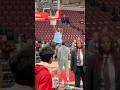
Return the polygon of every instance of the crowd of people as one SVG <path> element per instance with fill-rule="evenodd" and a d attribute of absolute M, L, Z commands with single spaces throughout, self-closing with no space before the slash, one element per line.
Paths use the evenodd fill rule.
<path fill-rule="evenodd" d="M 59 82 L 59 77 L 64 66 L 66 73 L 66 79 L 67 77 L 66 83 L 69 83 L 69 68 L 70 66 L 70 70 L 73 72 L 75 79 L 75 87 L 81 88 L 80 81 L 82 80 L 83 84 L 82 88 L 84 89 L 82 90 L 120 90 L 120 40 L 119 35 L 118 33 L 109 31 L 108 27 L 104 27 L 102 31 L 96 32 L 93 33 L 93 38 L 90 38 L 86 45 L 84 44 L 85 42 L 79 37 L 71 43 L 71 47 L 68 47 L 64 41 L 63 41 L 59 43 L 53 42 L 47 43 L 44 41 L 36 41 L 35 43 L 35 47 L 32 47 L 33 45 L 31 41 L 32 40 L 28 40 L 28 46 L 26 46 L 20 49 L 18 47 L 17 53 L 14 53 L 14 55 L 10 55 L 9 64 L 10 64 L 10 68 L 15 78 L 15 82 L 16 82 L 12 88 L 9 88 L 12 90 L 19 87 L 25 88 L 25 90 L 35 90 L 33 89 L 42 90 L 52 90 L 57 89 L 53 87 L 52 74 L 49 66 L 55 59 L 58 63 L 58 66 L 57 71 L 58 69 L 57 78 Z M 36 58 L 33 57 L 35 56 L 33 52 L 37 52 L 37 56 L 39 56 L 38 61 L 36 59 L 36 63 L 34 62 Z M 6 40 L 5 36 L 1 38 L 5 41 Z M 70 61 L 70 65 L 69 67 L 68 61 Z M 32 63 L 35 63 L 35 67 L 34 69 L 34 64 Z"/>
<path fill-rule="evenodd" d="M 70 70 L 73 71 L 75 78 L 75 87 L 81 87 L 80 84 L 80 80 L 82 80 L 83 84 L 83 89 L 86 90 L 119 90 L 120 78 L 120 44 L 119 34 L 114 32 L 109 31 L 108 27 L 103 28 L 100 32 L 95 32 L 93 33 L 93 37 L 89 39 L 85 46 L 83 41 L 79 38 L 76 40 L 74 40 L 70 47 L 67 47 L 65 43 L 66 42 L 58 43 L 52 43 L 53 46 L 55 47 L 52 49 L 56 52 L 53 55 L 53 60 L 57 60 L 58 62 L 58 78 L 60 74 L 63 67 L 63 65 L 66 71 L 67 82 L 69 82 L 69 66 L 68 62 L 70 59 Z M 51 46 L 51 44 L 47 44 L 49 45 L 47 46 Z M 54 57 L 55 55 L 56 57 L 56 58 Z M 38 85 L 37 87 L 39 88 Z"/>
<path fill-rule="evenodd" d="M 66 42 L 63 42 L 62 38 L 62 34 L 58 32 L 61 30 L 58 29 L 55 33 L 54 37 L 53 42 L 45 44 L 38 41 L 36 41 L 36 56 L 39 56 L 40 57 L 39 60 L 35 61 L 37 62 L 35 68 L 36 66 L 36 68 L 38 72 L 38 68 L 42 67 L 47 65 L 48 70 L 49 70 L 48 66 L 49 64 L 47 63 L 50 63 L 51 63 L 51 62 L 56 60 L 58 63 L 58 70 L 57 68 L 58 72 L 57 75 L 56 75 L 59 82 L 59 79 L 58 79 L 60 76 L 64 66 L 66 73 L 66 79 L 67 77 L 66 83 L 67 83 L 71 82 L 69 80 L 69 67 L 71 68 L 71 72 L 72 70 L 75 76 L 75 87 L 79 87 L 80 89 L 80 79 L 81 81 L 80 77 L 82 77 L 83 84 L 85 79 L 84 79 L 83 62 L 83 57 L 85 53 L 85 48 L 84 43 L 80 37 L 79 36 L 76 40 L 75 39 L 71 45 L 71 47 L 68 47 L 66 44 Z M 43 86 L 46 86 L 47 82 L 47 79 L 46 82 L 45 84 L 44 82 L 38 85 L 38 80 L 41 80 L 41 78 L 38 78 L 40 73 L 41 76 L 42 74 L 42 72 L 41 74 L 39 70 L 39 75 L 36 71 L 35 77 L 37 78 L 35 78 L 37 86 L 35 86 L 39 89 L 37 90 L 42 90 L 42 88 L 46 88 Z M 45 53 L 47 58 L 52 51 L 49 51 L 49 49 L 45 49 L 45 48 L 49 47 L 48 46 L 52 48 L 54 50 L 54 54 L 53 52 L 51 57 L 51 54 L 48 61 L 47 62 L 43 60 L 43 58 L 40 53 Z M 48 83 L 51 85 L 48 86 L 46 90 L 48 90 L 48 87 L 49 88 L 50 88 L 49 90 L 52 90 L 51 87 L 52 89 L 52 84 Z M 60 34 L 59 37 L 57 37 L 56 32 Z M 42 78 L 46 79 L 46 75 L 45 74 Z M 52 76 L 50 78 L 49 76 L 49 80 L 51 80 Z M 69 65 L 69 60 L 71 64 L 70 63 L 70 67 Z M 47 50 L 43 52 L 44 48 L 45 50 Z M 52 73 L 48 73 L 50 74 L 52 75 Z M 50 61 L 50 62 L 49 61 L 50 59 L 52 61 Z M 83 85 L 85 85 L 84 83 Z M 85 86 L 84 87 L 85 89 Z"/>

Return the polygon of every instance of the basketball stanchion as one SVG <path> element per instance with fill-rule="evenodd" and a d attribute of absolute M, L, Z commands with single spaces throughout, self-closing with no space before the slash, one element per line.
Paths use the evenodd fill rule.
<path fill-rule="evenodd" d="M 35 21 L 50 21 L 51 26 L 52 25 L 56 25 L 57 20 L 60 20 L 61 19 L 61 15 L 60 4 L 60 0 L 57 0 L 56 8 L 55 6 L 54 9 L 48 1 L 47 4 L 49 5 L 44 5 L 44 4 L 40 2 L 37 2 L 36 0 L 35 5 Z M 39 3 L 42 5 L 39 7 L 38 3 L 39 5 Z M 37 10 L 37 8 L 40 8 L 40 10 Z"/>

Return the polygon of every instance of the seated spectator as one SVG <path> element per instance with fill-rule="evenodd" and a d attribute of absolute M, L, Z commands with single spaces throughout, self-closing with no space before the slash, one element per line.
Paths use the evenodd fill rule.
<path fill-rule="evenodd" d="M 63 15 L 62 19 L 61 17 L 61 22 L 64 24 L 69 26 L 70 24 L 69 17 L 68 17 L 65 15 Z"/>
<path fill-rule="evenodd" d="M 63 15 L 62 19 L 61 17 L 61 22 L 64 23 L 65 23 L 65 17 L 67 16 Z"/>
<path fill-rule="evenodd" d="M 66 25 L 69 25 L 70 24 L 69 17 L 66 17 L 65 22 L 66 20 Z"/>
<path fill-rule="evenodd" d="M 42 48 L 45 47 L 46 42 L 43 40 L 42 43 L 42 47 L 41 45 Z"/>
<path fill-rule="evenodd" d="M 5 89 L 8 90 L 34 90 L 34 47 L 27 47 L 23 49 L 22 49 L 13 56 L 10 58 L 9 62 L 10 68 L 12 72 L 15 79 L 15 83 L 13 87 Z"/>
<path fill-rule="evenodd" d="M 1 49 L 1 57 L 5 59 L 9 59 L 10 57 L 11 52 L 15 50 L 16 49 L 15 44 L 11 42 L 8 40 L 6 35 L 4 35 L 2 36 Z"/>
<path fill-rule="evenodd" d="M 41 61 L 41 62 L 36 64 L 35 67 L 35 86 L 37 90 L 53 90 L 52 87 L 52 79 L 49 69 L 49 64 L 51 64 L 52 63 L 54 51 L 52 47 L 48 46 L 47 46 L 43 48 L 40 53 Z"/>

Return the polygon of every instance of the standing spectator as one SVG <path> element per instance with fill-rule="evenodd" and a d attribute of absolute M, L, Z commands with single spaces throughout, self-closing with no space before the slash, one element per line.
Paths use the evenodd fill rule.
<path fill-rule="evenodd" d="M 53 90 L 52 87 L 52 79 L 49 69 L 49 64 L 51 64 L 52 63 L 54 51 L 52 47 L 48 46 L 47 46 L 43 48 L 40 53 L 41 61 L 41 62 L 36 64 L 35 67 L 35 86 L 37 90 Z"/>
<path fill-rule="evenodd" d="M 72 50 L 76 48 L 76 40 L 73 40 L 71 48 Z"/>
<path fill-rule="evenodd" d="M 39 52 L 41 48 L 41 41 L 36 41 L 35 44 L 35 63 L 37 63 L 41 61 L 39 54 Z"/>
<path fill-rule="evenodd" d="M 69 17 L 68 17 L 65 15 L 63 15 L 62 19 L 61 17 L 61 22 L 64 24 L 69 26 L 70 24 Z"/>
<path fill-rule="evenodd" d="M 89 52 L 96 53 L 98 48 L 98 42 L 99 36 L 99 32 L 95 32 L 93 34 L 93 38 L 89 41 L 88 46 L 88 48 Z"/>
<path fill-rule="evenodd" d="M 25 38 L 23 34 L 22 34 L 18 36 L 18 39 L 16 45 L 17 50 L 19 50 L 25 47 L 25 41 L 24 43 Z"/>
<path fill-rule="evenodd" d="M 41 41 L 36 41 L 35 44 L 35 48 L 38 53 L 39 51 L 42 46 Z"/>
<path fill-rule="evenodd" d="M 59 65 L 58 70 L 58 77 L 59 77 L 61 72 L 63 68 L 64 65 L 66 72 L 66 77 L 68 82 L 69 80 L 69 70 L 68 61 L 70 57 L 70 49 L 64 45 L 66 44 L 64 43 L 62 43 L 61 47 L 58 48 L 57 56 L 58 62 L 58 67 Z"/>
<path fill-rule="evenodd" d="M 82 78 L 83 84 L 83 88 L 85 88 L 84 76 L 83 65 L 83 54 L 84 56 L 83 51 L 84 53 L 83 48 L 81 41 L 77 41 L 76 48 L 77 49 L 72 50 L 71 55 L 71 70 L 74 72 L 75 76 L 75 85 L 76 87 L 80 87 L 80 78 Z"/>
<path fill-rule="evenodd" d="M 86 71 L 86 90 L 120 90 L 120 62 L 120 57 L 116 50 L 116 47 L 114 45 L 114 40 L 108 35 L 101 37 L 99 41 L 99 46 L 98 53 L 95 55 L 91 55 L 88 59 L 87 57 L 88 61 L 87 59 L 88 62 Z"/>
<path fill-rule="evenodd" d="M 34 47 L 28 47 L 23 49 L 22 49 L 10 58 L 9 62 L 10 68 L 15 78 L 15 83 L 13 87 L 5 89 L 8 90 L 34 90 L 34 52 L 33 54 L 34 50 Z"/>
<path fill-rule="evenodd" d="M 14 44 L 9 41 L 8 40 L 6 35 L 3 35 L 2 37 L 1 50 L 2 55 L 0 56 L 5 59 L 11 58 L 10 57 L 11 52 L 15 50 L 15 48 L 16 48 Z"/>

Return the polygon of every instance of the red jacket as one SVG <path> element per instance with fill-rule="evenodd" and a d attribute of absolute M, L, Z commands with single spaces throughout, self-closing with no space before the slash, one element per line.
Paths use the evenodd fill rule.
<path fill-rule="evenodd" d="M 46 67 L 42 65 L 35 65 L 35 86 L 37 89 L 38 90 L 53 90 L 52 87 L 52 78 L 50 73 Z"/>

